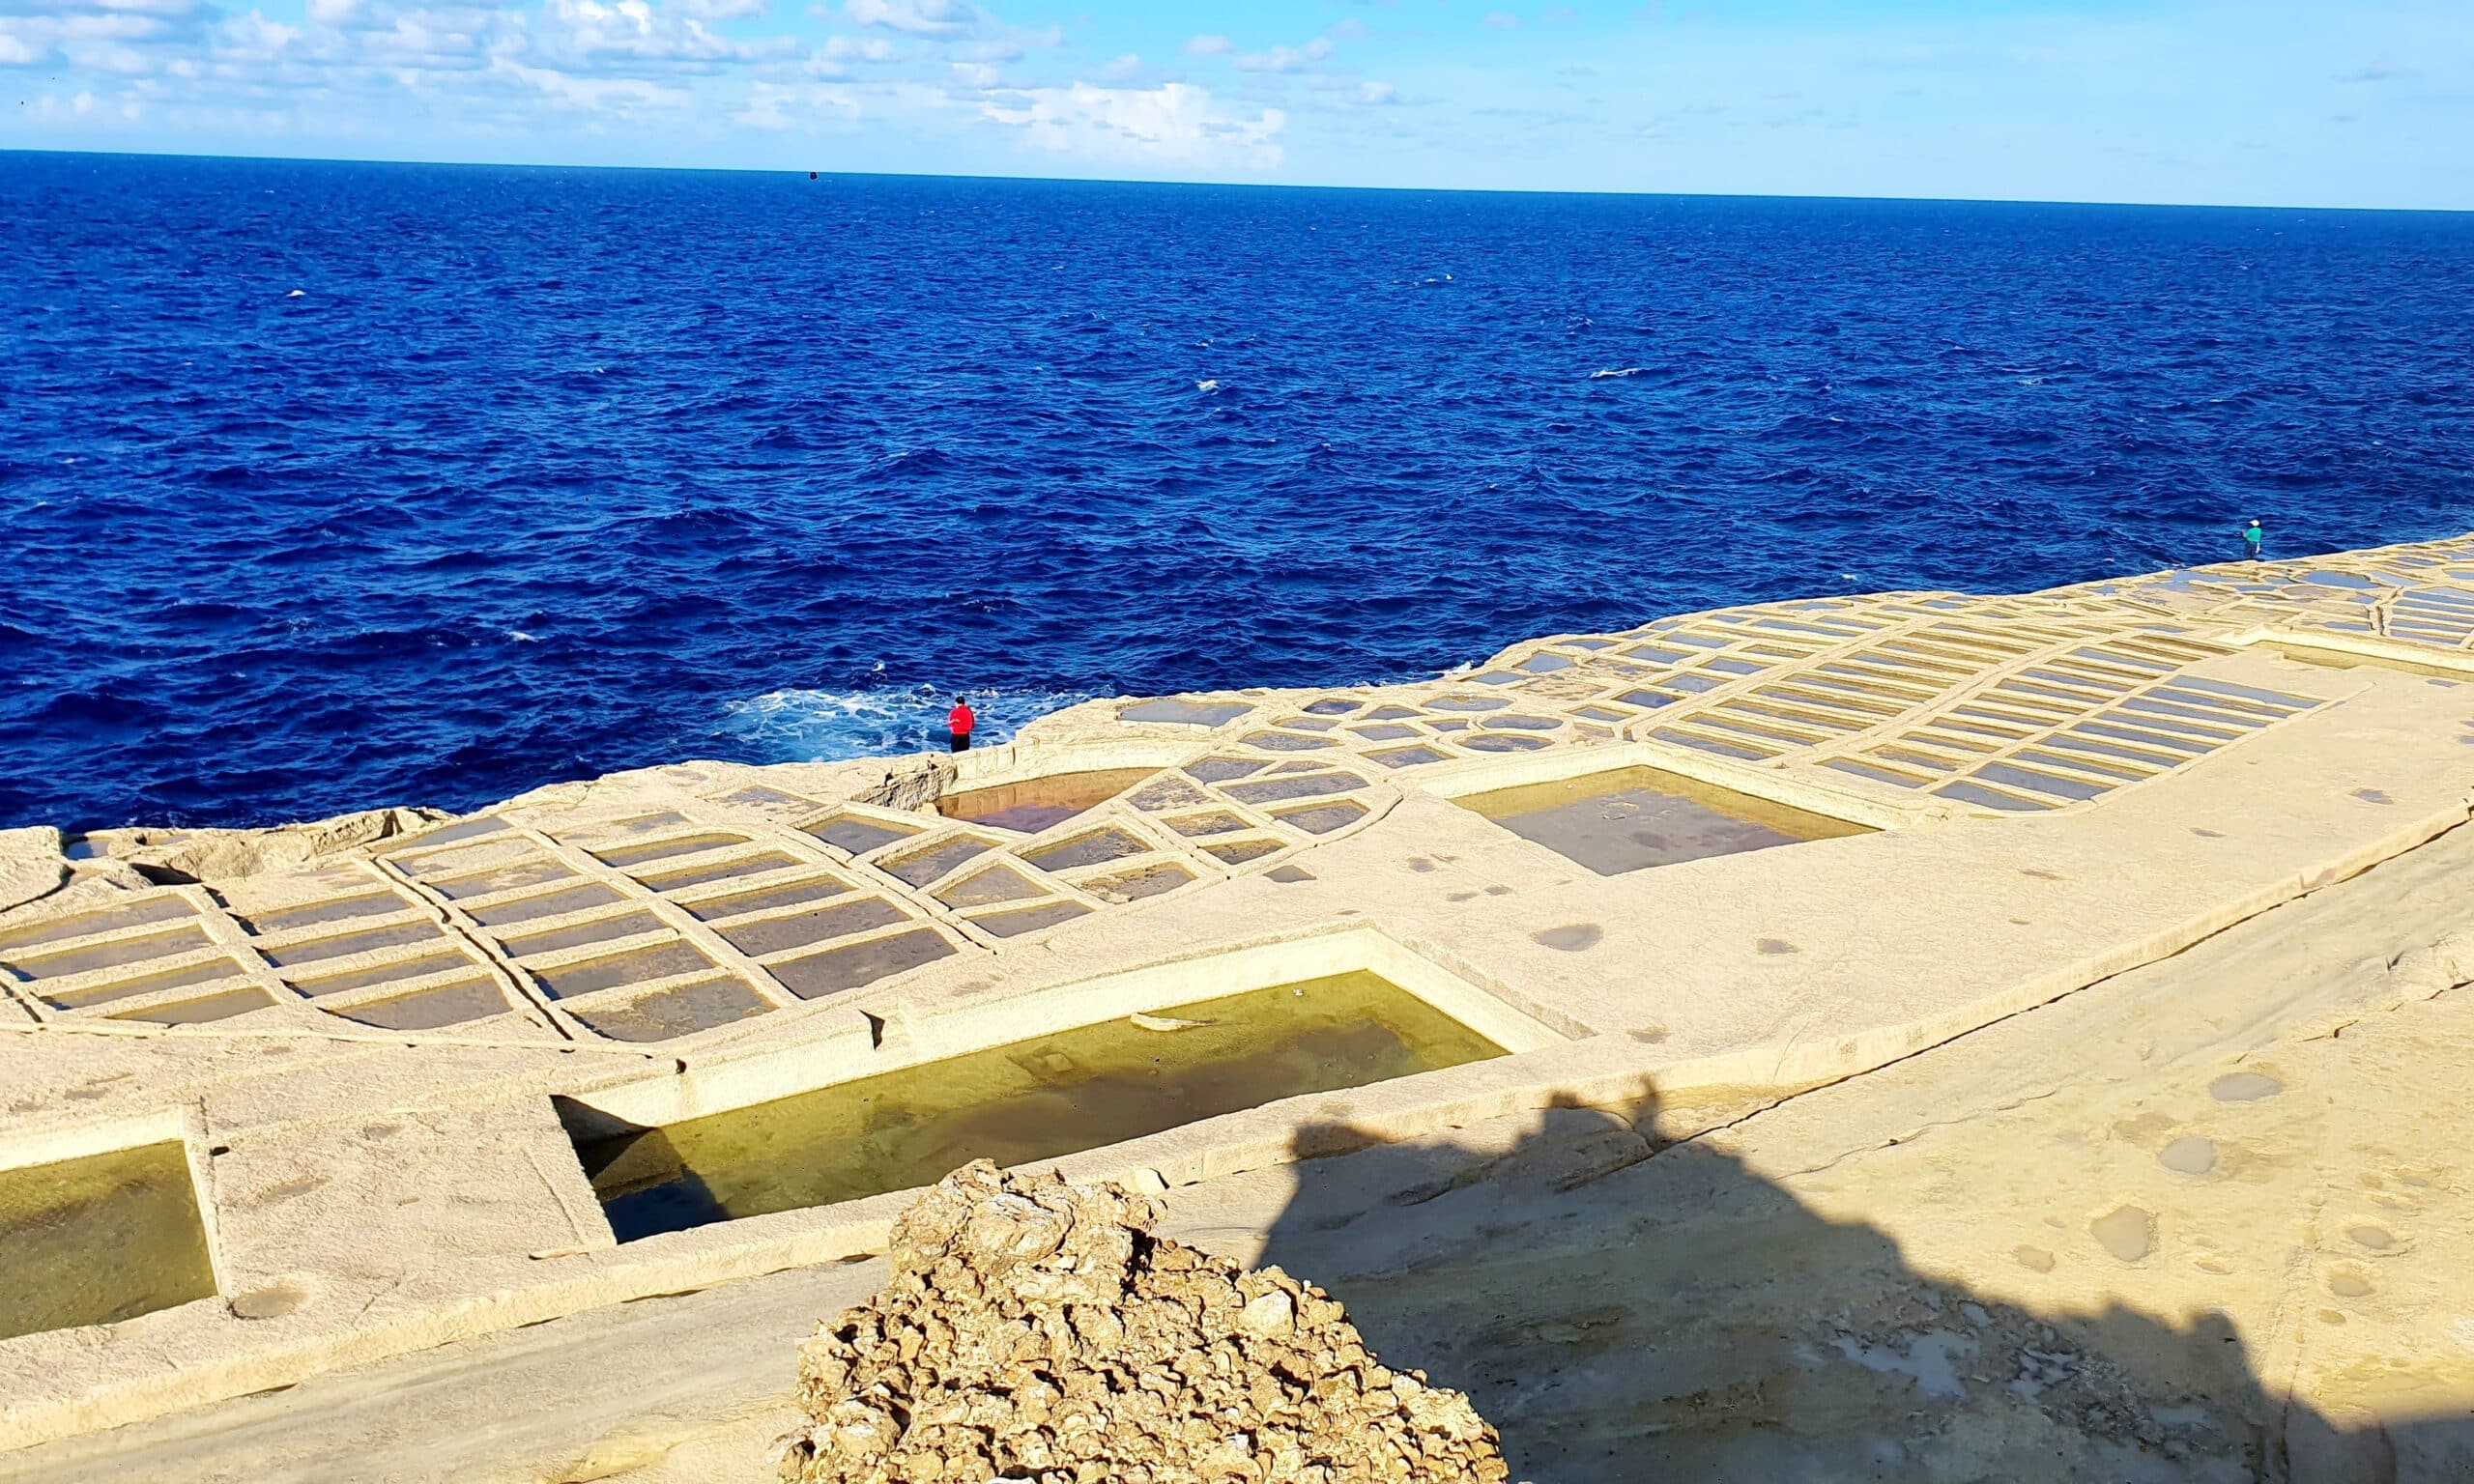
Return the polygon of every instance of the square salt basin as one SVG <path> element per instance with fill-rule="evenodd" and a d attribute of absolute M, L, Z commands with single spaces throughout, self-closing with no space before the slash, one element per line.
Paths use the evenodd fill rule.
<path fill-rule="evenodd" d="M 1599 874 L 1612 875 L 1707 858 L 1871 832 L 1870 827 L 1809 812 L 1657 769 L 1633 767 L 1460 797 L 1457 804 Z"/>
<path fill-rule="evenodd" d="M 48 1330 L 113 1323 L 213 1296 L 216 1287 L 184 1145 L 167 1141 L 67 1160 L 0 1171 L 0 1341 Z"/>
<path fill-rule="evenodd" d="M 728 1220 L 926 1185 L 977 1156 L 1010 1167 L 1112 1144 L 1288 1098 L 1356 1087 L 1505 1055 L 1505 1049 L 1417 997 L 1371 973 L 1357 972 L 1188 1004 L 1156 1013 L 1162 1019 L 1195 1022 L 1182 1029 L 1153 1030 L 1123 1018 L 993 1047 L 676 1124 L 608 1133 L 608 1118 L 582 1104 L 561 1104 L 580 1159 L 620 1241 Z"/>

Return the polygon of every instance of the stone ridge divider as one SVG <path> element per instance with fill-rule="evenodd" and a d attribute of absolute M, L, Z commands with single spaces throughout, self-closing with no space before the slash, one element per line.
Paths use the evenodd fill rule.
<path fill-rule="evenodd" d="M 586 1043 L 596 1039 L 581 1036 L 499 944 L 479 930 L 479 927 L 441 891 L 416 878 L 395 860 L 372 856 L 363 862 L 373 875 L 399 891 L 406 892 L 427 906 L 447 935 L 473 950 L 517 1005 L 530 1008 L 563 1041 Z M 538 847 L 555 844 L 535 832 L 521 832 Z M 510 829 L 521 829 L 509 821 Z"/>
<path fill-rule="evenodd" d="M 510 819 L 510 825 L 519 829 L 582 878 L 608 886 L 620 897 L 620 910 L 646 910 L 711 958 L 720 967 L 742 980 L 776 1008 L 791 1008 L 800 1003 L 758 964 L 672 899 L 647 890 L 623 872 L 603 863 L 587 848 L 562 842 L 543 831 Z M 628 985 L 622 987 L 629 998 L 643 998 L 672 985 L 710 977 L 700 970 L 665 979 Z M 582 945 L 572 956 L 579 961 L 608 955 L 616 941 Z M 590 1031 L 579 1028 L 568 1032 L 572 1039 L 600 1039 Z M 542 990 L 534 996 L 546 1007 L 555 1005 L 554 997 Z M 561 1019 L 572 1018 L 560 1010 Z"/>

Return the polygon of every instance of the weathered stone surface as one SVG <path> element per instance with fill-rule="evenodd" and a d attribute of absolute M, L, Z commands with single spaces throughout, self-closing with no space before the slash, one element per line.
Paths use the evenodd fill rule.
<path fill-rule="evenodd" d="M 859 802 L 896 810 L 916 810 L 929 808 L 953 785 L 956 770 L 951 760 L 931 756 L 919 760 L 912 766 L 885 771 L 882 781 L 856 795 Z"/>
<path fill-rule="evenodd" d="M 101 855 L 133 866 L 157 882 L 230 880 L 268 870 L 300 866 L 329 855 L 419 830 L 452 815 L 437 810 L 394 808 L 360 812 L 324 820 L 264 829 L 153 830 L 136 828 L 95 831 L 84 837 L 85 843 Z"/>
<path fill-rule="evenodd" d="M 68 878 L 68 865 L 61 853 L 61 837 L 56 829 L 46 827 L 0 830 L 0 912 L 40 899 L 58 889 Z"/>
<path fill-rule="evenodd" d="M 808 1422 L 779 1443 L 785 1484 L 894 1484 L 898 1481 L 1035 1479 L 1053 1484 L 1240 1480 L 1344 1484 L 1360 1481 L 1504 1481 L 1496 1435 L 1460 1393 L 1427 1384 L 1422 1372 L 1387 1369 L 1368 1350 L 1336 1299 L 1272 1267 L 1255 1272 L 1150 1234 L 1159 1207 L 1113 1184 L 1084 1189 L 1049 1175 L 1004 1176 L 984 1159 L 951 1174 L 896 1223 L 886 1290 L 821 1327 L 801 1352 L 799 1401 Z"/>

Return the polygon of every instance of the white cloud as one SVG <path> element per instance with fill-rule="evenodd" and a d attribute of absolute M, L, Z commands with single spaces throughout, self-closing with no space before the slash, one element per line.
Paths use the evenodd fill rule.
<path fill-rule="evenodd" d="M 227 23 L 222 29 L 220 40 L 225 46 L 238 53 L 263 60 L 270 58 L 282 51 L 302 35 L 300 28 L 270 21 L 259 11 L 253 10 L 245 15 Z"/>
<path fill-rule="evenodd" d="M 656 7 L 647 0 L 544 0 L 535 35 L 543 60 L 565 63 L 569 70 L 590 70 L 615 63 L 660 67 L 681 66 L 705 67 L 727 62 L 745 62 L 796 55 L 802 48 L 785 37 L 759 43 L 743 43 L 718 34 L 685 6 L 674 3 Z"/>
<path fill-rule="evenodd" d="M 835 34 L 828 39 L 809 56 L 808 71 L 826 76 L 846 76 L 854 65 L 879 66 L 898 60 L 903 54 L 893 43 L 881 38 L 851 38 Z"/>
<path fill-rule="evenodd" d="M 710 22 L 762 18 L 767 14 L 765 0 L 672 0 L 680 14 L 694 19 Z"/>
<path fill-rule="evenodd" d="M 11 14 L 7 0 L 0 0 L 0 64 L 21 66 L 50 64 L 121 74 L 150 72 L 171 50 L 201 45 L 217 14 L 198 0 L 38 0 L 30 13 Z"/>
<path fill-rule="evenodd" d="M 815 124 L 824 119 L 840 123 L 862 116 L 861 104 L 844 89 L 816 84 L 782 85 L 760 80 L 752 82 L 745 106 L 729 116 L 734 123 L 774 131 L 785 131 Z"/>
<path fill-rule="evenodd" d="M 1023 129 L 1026 146 L 1048 152 L 1097 159 L 1264 170 L 1277 168 L 1283 156 L 1277 138 L 1286 120 L 1280 109 L 1265 108 L 1251 120 L 1217 109 L 1207 89 L 1173 81 L 1151 89 L 1107 88 L 1079 81 L 1066 88 L 1013 90 L 981 103 L 982 119 Z"/>
<path fill-rule="evenodd" d="M 965 0 L 846 0 L 845 14 L 856 24 L 880 26 L 922 37 L 957 37 L 969 34 L 981 24 L 985 14 Z"/>
<path fill-rule="evenodd" d="M 1360 83 L 1356 97 L 1356 101 L 1362 105 L 1376 106 L 1393 104 L 1397 101 L 1395 87 L 1388 82 L 1368 80 Z"/>
<path fill-rule="evenodd" d="M 1235 43 L 1226 36 L 1206 34 L 1194 36 L 1186 44 L 1184 49 L 1189 55 L 1203 57 L 1226 54 L 1235 50 Z"/>
<path fill-rule="evenodd" d="M 551 102 L 578 111 L 628 115 L 658 111 L 671 112 L 692 105 L 694 94 L 683 86 L 654 82 L 644 78 L 588 76 L 547 68 L 529 67 L 503 56 L 493 62 L 491 72 L 532 88 Z"/>
<path fill-rule="evenodd" d="M 1334 45 L 1328 39 L 1319 37 L 1300 46 L 1276 45 L 1265 51 L 1238 56 L 1234 65 L 1242 71 L 1283 73 L 1310 71 L 1332 56 Z"/>

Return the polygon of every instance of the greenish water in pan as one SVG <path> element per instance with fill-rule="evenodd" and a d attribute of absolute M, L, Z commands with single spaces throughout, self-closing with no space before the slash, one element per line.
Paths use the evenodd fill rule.
<path fill-rule="evenodd" d="M 1173 1031 L 1144 1029 L 1128 1018 L 1032 1039 L 702 1118 L 578 1144 L 578 1155 L 619 1240 L 924 1185 L 978 1156 L 1010 1166 L 1066 1156 L 1290 1097 L 1355 1087 L 1503 1055 L 1505 1049 L 1377 976 L 1362 971 L 1203 1001 L 1158 1012 L 1160 1017 L 1205 1023 Z"/>
<path fill-rule="evenodd" d="M 0 1171 L 0 1340 L 53 1329 L 116 1322 L 212 1296 L 216 1284 L 184 1145 L 175 1140 L 78 1158 Z"/>

